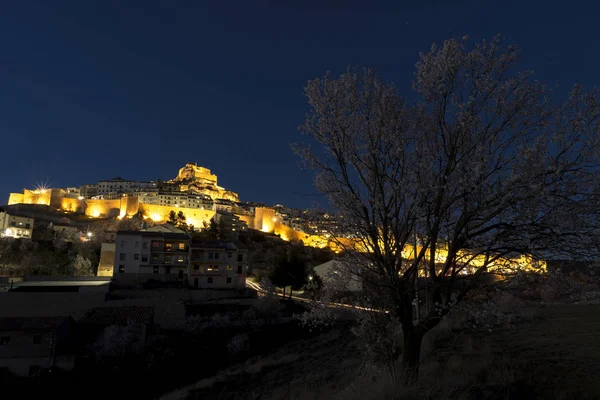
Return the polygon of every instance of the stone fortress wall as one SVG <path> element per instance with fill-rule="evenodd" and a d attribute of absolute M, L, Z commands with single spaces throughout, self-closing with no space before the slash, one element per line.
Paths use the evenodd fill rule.
<path fill-rule="evenodd" d="M 24 189 L 22 193 L 11 193 L 7 204 L 37 204 L 44 205 L 70 212 L 79 212 L 93 218 L 131 217 L 139 212 L 145 217 L 157 222 L 164 222 L 168 220 L 170 212 L 183 212 L 187 223 L 197 228 L 201 228 L 205 224 L 209 224 L 217 211 L 167 205 L 148 204 L 141 202 L 138 196 L 132 195 L 125 195 L 116 199 L 88 199 L 70 196 L 64 189 L 51 188 L 31 190 Z M 301 241 L 306 245 L 317 247 L 332 247 L 332 242 L 320 236 L 307 234 L 285 225 L 276 219 L 275 209 L 267 207 L 256 207 L 254 215 L 242 214 L 235 215 L 249 227 L 268 233 L 279 235 L 285 241 Z M 177 177 L 167 183 L 175 185 L 183 191 L 191 190 L 200 193 L 208 194 L 213 200 L 223 199 L 238 202 L 239 198 L 237 193 L 226 190 L 218 185 L 217 176 L 211 173 L 209 169 L 188 163 L 178 171 Z"/>

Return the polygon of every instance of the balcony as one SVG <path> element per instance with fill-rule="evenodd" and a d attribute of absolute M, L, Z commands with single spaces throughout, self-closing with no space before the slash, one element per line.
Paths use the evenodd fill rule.
<path fill-rule="evenodd" d="M 168 255 L 165 255 L 163 259 L 164 259 L 164 263 L 165 265 L 176 266 L 187 266 L 188 262 L 188 258 L 184 256 L 181 259 L 177 256 L 173 256 L 169 257 Z"/>
<path fill-rule="evenodd" d="M 188 243 L 182 242 L 165 242 L 164 247 L 164 251 L 167 252 L 187 252 L 189 251 L 189 247 Z"/>

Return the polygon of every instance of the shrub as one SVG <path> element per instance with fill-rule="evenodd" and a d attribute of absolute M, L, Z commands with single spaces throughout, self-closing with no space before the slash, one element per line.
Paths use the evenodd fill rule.
<path fill-rule="evenodd" d="M 248 335 L 244 333 L 245 334 L 239 334 L 232 337 L 227 344 L 227 348 L 230 354 L 238 354 L 249 350 L 249 339 Z"/>

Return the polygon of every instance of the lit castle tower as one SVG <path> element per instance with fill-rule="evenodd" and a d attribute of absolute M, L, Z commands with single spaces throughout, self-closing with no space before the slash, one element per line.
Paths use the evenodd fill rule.
<path fill-rule="evenodd" d="M 238 194 L 234 192 L 226 190 L 222 187 L 218 186 L 217 181 L 217 176 L 211 173 L 210 169 L 200 167 L 195 163 L 187 163 L 184 167 L 180 168 L 176 178 L 167 182 L 169 184 L 175 184 L 180 185 L 180 191 L 187 191 L 189 190 L 210 196 L 213 200 L 218 199 L 223 199 L 238 202 L 239 200 Z"/>

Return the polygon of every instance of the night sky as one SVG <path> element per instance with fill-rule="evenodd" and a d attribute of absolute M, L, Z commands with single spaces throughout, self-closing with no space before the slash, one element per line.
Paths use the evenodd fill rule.
<path fill-rule="evenodd" d="M 371 66 L 409 97 L 415 64 L 421 51 L 427 51 L 432 42 L 467 34 L 474 39 L 489 38 L 498 33 L 522 48 L 522 67 L 535 70 L 537 78 L 564 92 L 576 81 L 589 88 L 597 85 L 600 68 L 597 26 L 598 5 L 570 2 L 495 1 L 449 2 L 397 1 L 395 6 L 372 6 L 376 2 L 328 1 L 104 1 L 4 1 L 0 9 L 0 151 L 1 157 L 0 204 L 6 204 L 9 192 L 45 182 L 54 187 L 76 186 L 118 176 L 138 180 L 169 179 L 188 161 L 210 168 L 225 188 L 238 192 L 241 199 L 305 208 L 315 201 L 325 205 L 312 186 L 312 172 L 301 170 L 289 144 L 301 138 L 297 130 L 308 108 L 302 89 L 306 81 L 330 71 L 338 75 L 349 65 Z"/>

